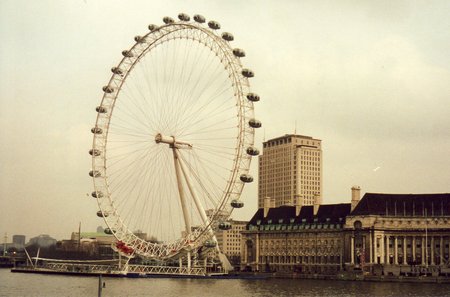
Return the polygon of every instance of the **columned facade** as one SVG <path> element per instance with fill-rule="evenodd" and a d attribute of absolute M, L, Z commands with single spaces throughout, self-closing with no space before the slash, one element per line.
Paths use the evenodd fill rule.
<path fill-rule="evenodd" d="M 422 266 L 429 267 L 442 265 L 448 263 L 449 258 L 450 230 L 434 230 L 425 235 L 423 230 L 403 230 L 387 229 L 380 232 L 374 233 L 370 230 L 363 228 L 356 234 L 352 231 L 346 235 L 346 240 L 349 247 L 349 255 L 346 259 L 349 265 L 360 267 L 361 263 L 367 266 L 382 265 L 407 266 Z M 444 220 L 436 222 L 438 226 L 450 228 Z M 436 266 L 436 273 L 439 269 Z M 373 236 L 376 240 L 371 240 Z M 351 222 L 352 217 L 347 223 Z"/>
<path fill-rule="evenodd" d="M 314 206 L 287 206 L 260 208 L 246 226 L 246 230 L 242 232 L 241 247 L 241 269 L 250 271 L 295 273 L 300 274 L 334 274 L 344 271 L 378 275 L 427 276 L 450 275 L 450 194 L 413 194 L 403 195 L 366 193 L 352 210 L 352 203 Z"/>
<path fill-rule="evenodd" d="M 450 221 L 450 194 L 408 195 L 366 194 L 351 214 L 346 218 L 345 231 L 345 245 L 349 246 L 348 253 L 344 256 L 347 269 L 361 269 L 369 273 L 389 275 L 438 275 L 444 270 L 449 269 Z"/>

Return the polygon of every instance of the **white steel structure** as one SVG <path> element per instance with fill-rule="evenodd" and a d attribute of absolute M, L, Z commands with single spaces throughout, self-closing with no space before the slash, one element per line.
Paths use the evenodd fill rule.
<path fill-rule="evenodd" d="M 205 251 L 217 249 L 217 242 L 213 234 L 215 228 L 228 227 L 221 222 L 224 212 L 229 216 L 233 208 L 243 206 L 240 196 L 244 184 L 253 180 L 249 172 L 251 158 L 259 153 L 254 146 L 254 130 L 262 125 L 254 117 L 253 103 L 259 101 L 259 96 L 251 92 L 248 79 L 254 75 L 251 70 L 243 68 L 240 59 L 246 55 L 243 50 L 232 47 L 230 43 L 234 39 L 231 33 L 217 33 L 221 26 L 215 21 L 206 22 L 203 16 L 195 15 L 192 22 L 187 14 L 178 14 L 179 22 L 166 16 L 162 25 L 149 25 L 149 33 L 133 38 L 136 42 L 131 48 L 122 52 L 123 57 L 117 66 L 112 68 L 112 75 L 107 85 L 103 87 L 104 95 L 97 109 L 96 125 L 90 130 L 93 134 L 92 154 L 92 169 L 88 174 L 93 178 L 94 190 L 92 196 L 97 199 L 100 210 L 96 215 L 103 217 L 108 227 L 106 231 L 114 235 L 118 241 L 114 248 L 123 255 L 130 257 L 136 254 L 143 257 L 164 260 L 182 258 L 190 262 L 190 253 L 205 254 Z M 136 236 L 137 230 L 148 237 Z"/>

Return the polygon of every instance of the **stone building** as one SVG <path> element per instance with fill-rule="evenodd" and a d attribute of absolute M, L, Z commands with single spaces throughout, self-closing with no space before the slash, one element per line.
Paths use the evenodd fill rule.
<path fill-rule="evenodd" d="M 241 232 L 245 230 L 248 221 L 227 220 L 231 224 L 231 228 L 226 230 L 219 230 L 215 233 L 218 244 L 221 251 L 223 253 L 227 256 L 231 264 L 236 267 L 239 267 L 240 263 L 241 247 Z"/>
<path fill-rule="evenodd" d="M 349 267 L 364 269 L 375 274 L 411 275 L 422 274 L 436 275 L 449 269 L 450 217 L 450 194 L 380 194 L 366 193 L 346 219 L 345 228 L 345 244 L 350 247 L 345 253 L 345 261 Z"/>
<path fill-rule="evenodd" d="M 343 269 L 344 265 L 344 237 L 343 228 L 345 224 L 345 217 L 350 213 L 351 203 L 324 205 L 303 206 L 299 205 L 274 207 L 274 202 L 266 198 L 264 207 L 257 211 L 247 226 L 247 230 L 242 232 L 241 253 L 241 269 L 246 270 L 265 272 L 273 272 L 277 271 L 288 272 L 334 274 Z"/>
<path fill-rule="evenodd" d="M 113 254 L 112 245 L 116 240 L 114 236 L 103 232 L 81 232 L 81 236 L 79 232 L 72 232 L 71 239 L 67 240 L 62 240 L 57 242 L 56 251 L 62 253 L 66 253 L 72 256 L 77 253 L 83 253 L 88 256 L 102 258 L 112 258 Z"/>
<path fill-rule="evenodd" d="M 341 271 L 390 275 L 450 275 L 449 255 L 450 233 L 450 194 L 382 194 L 366 193 L 361 200 L 359 187 L 353 187 L 351 203 L 324 205 L 303 206 L 299 205 L 275 207 L 274 203 L 269 197 L 265 201 L 264 207 L 257 211 L 242 233 L 241 250 L 241 269 L 256 271 L 277 271 L 313 274 L 335 274 Z"/>
<path fill-rule="evenodd" d="M 24 247 L 22 246 L 25 246 L 26 236 L 24 235 L 13 235 L 12 239 L 14 244 Z"/>
<path fill-rule="evenodd" d="M 265 197 L 270 197 L 275 199 L 275 206 L 289 205 L 292 206 L 299 203 L 303 205 L 313 205 L 316 200 L 322 201 L 322 157 L 321 140 L 301 135 L 289 134 L 263 142 L 263 154 L 259 156 L 259 175 L 258 198 L 258 207 L 262 209 Z"/>

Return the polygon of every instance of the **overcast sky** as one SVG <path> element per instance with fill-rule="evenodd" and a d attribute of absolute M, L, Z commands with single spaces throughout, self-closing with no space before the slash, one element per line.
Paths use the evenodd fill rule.
<path fill-rule="evenodd" d="M 29 238 L 45 232 L 59 239 L 68 238 L 81 222 L 83 231 L 91 231 L 103 223 L 96 215 L 97 205 L 94 199 L 85 195 L 94 189 L 88 173 L 91 167 L 88 151 L 92 142 L 91 128 L 96 118 L 95 108 L 102 98 L 102 87 L 109 80 L 111 67 L 121 60 L 121 51 L 133 46 L 133 36 L 146 34 L 149 23 L 161 24 L 164 15 L 175 17 L 179 12 L 198 13 L 221 23 L 223 30 L 235 34 L 233 46 L 243 48 L 248 55 L 243 60 L 244 66 L 256 71 L 250 87 L 262 97 L 254 110 L 265 128 L 258 131 L 256 143 L 261 148 L 261 141 L 293 132 L 322 139 L 324 160 L 324 204 L 350 202 L 350 187 L 358 184 L 364 192 L 403 193 L 450 193 L 450 44 L 450 1 L 210 1 L 95 1 L 91 0 L 53 1 L 0 1 L 0 235 L 25 234 Z M 257 209 L 256 181 L 244 190 L 245 208 L 234 214 L 235 219 L 249 219 Z M 258 176 L 255 161 L 252 165 L 253 176 Z"/>

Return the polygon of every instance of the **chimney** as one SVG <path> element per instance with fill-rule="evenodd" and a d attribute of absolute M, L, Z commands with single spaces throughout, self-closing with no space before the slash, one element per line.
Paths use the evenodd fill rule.
<path fill-rule="evenodd" d="M 303 197 L 299 195 L 296 198 L 295 210 L 296 216 L 299 216 L 303 203 Z"/>
<path fill-rule="evenodd" d="M 316 216 L 319 211 L 319 205 L 320 207 L 319 201 L 315 200 L 314 201 L 314 215 Z"/>
<path fill-rule="evenodd" d="M 315 194 L 314 195 L 314 199 L 313 212 L 314 212 L 313 214 L 314 216 L 317 215 L 320 204 L 320 200 L 319 202 L 320 197 L 317 193 Z"/>
<path fill-rule="evenodd" d="M 268 214 L 270 207 L 271 209 L 272 203 L 272 199 L 269 197 L 265 197 L 264 200 L 264 218 L 266 218 Z"/>
<path fill-rule="evenodd" d="M 360 200 L 360 187 L 358 186 L 353 186 L 351 189 L 352 194 L 351 201 L 351 211 L 353 211 L 359 202 Z"/>

